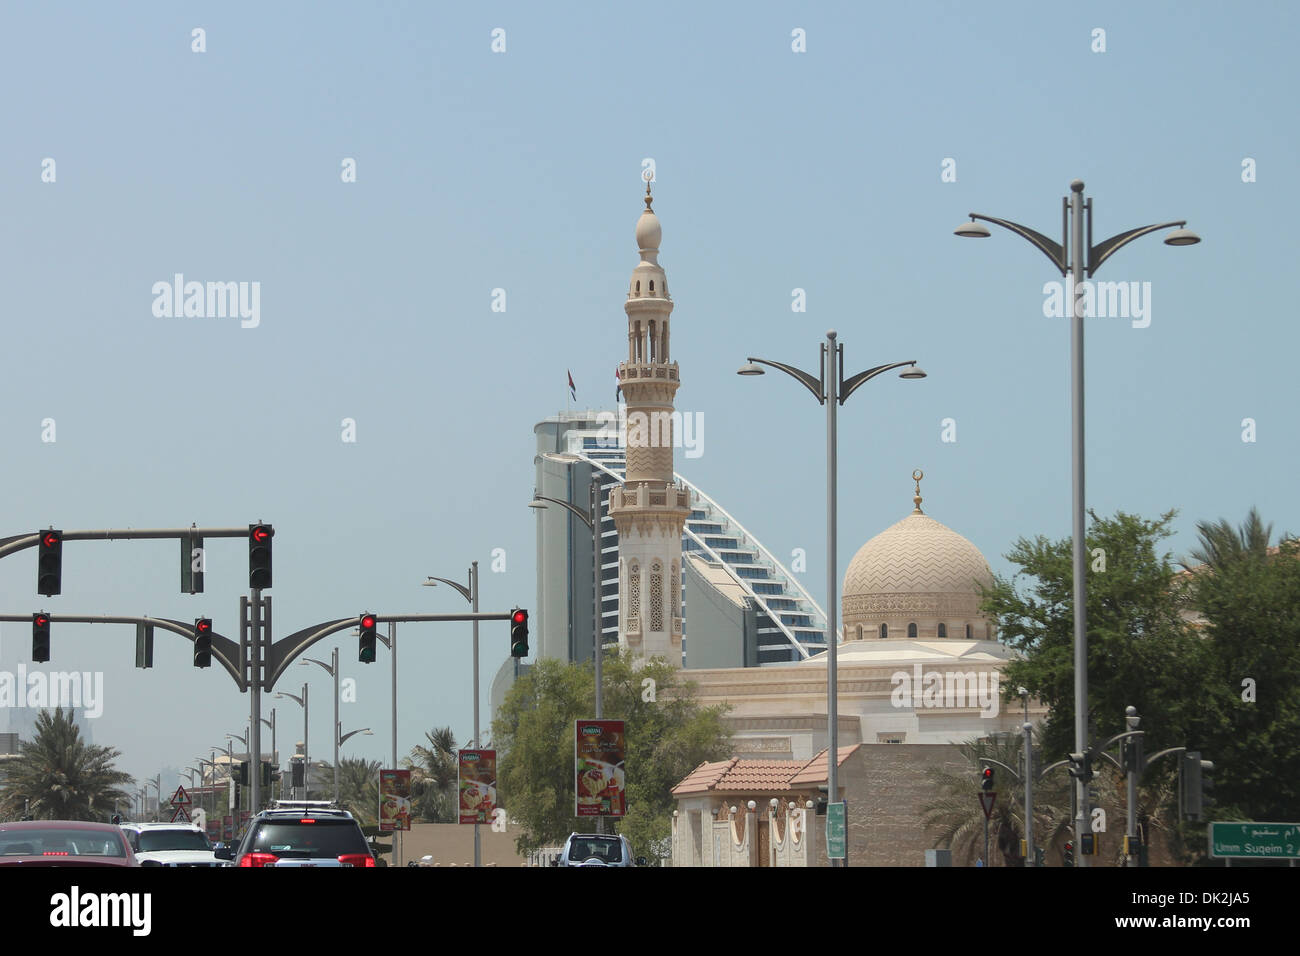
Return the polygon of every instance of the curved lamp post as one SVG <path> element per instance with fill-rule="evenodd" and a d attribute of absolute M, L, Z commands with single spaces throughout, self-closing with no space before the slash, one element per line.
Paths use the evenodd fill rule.
<path fill-rule="evenodd" d="M 307 799 L 309 795 L 309 788 L 308 773 L 310 765 L 309 758 L 308 736 L 309 726 L 308 720 L 309 684 L 303 683 L 301 696 L 291 694 L 284 692 L 279 692 L 274 696 L 292 700 L 302 706 L 304 711 L 304 776 L 303 799 Z M 281 785 L 281 798 L 283 798 L 283 785 Z"/>
<path fill-rule="evenodd" d="M 828 666 L 827 670 L 828 724 L 828 802 L 838 800 L 838 739 L 837 654 L 838 630 L 836 539 L 837 507 L 837 406 L 842 404 L 862 385 L 887 371 L 907 367 L 899 376 L 905 379 L 923 379 L 927 374 L 911 360 L 874 367 L 844 378 L 843 345 L 837 342 L 837 331 L 830 330 L 820 348 L 820 367 L 817 376 L 788 364 L 752 357 L 737 372 L 741 375 L 763 375 L 763 365 L 783 371 L 804 385 L 827 410 L 827 634 Z"/>
<path fill-rule="evenodd" d="M 330 665 L 317 659 L 303 657 L 300 664 L 313 663 L 321 667 L 334 679 L 334 719 L 332 736 L 334 740 L 333 763 L 333 784 L 334 800 L 338 801 L 339 785 L 338 756 L 340 721 L 339 722 L 340 672 L 338 657 L 338 647 L 332 650 Z M 304 768 L 306 773 L 310 768 Z"/>
<path fill-rule="evenodd" d="M 1044 253 L 1064 277 L 1073 274 L 1074 296 L 1071 312 L 1072 500 L 1074 644 L 1075 751 L 1084 753 L 1088 748 L 1087 666 L 1084 459 L 1084 346 L 1083 331 L 1085 283 L 1110 256 L 1134 240 L 1158 230 L 1177 227 L 1164 238 L 1164 243 L 1175 247 L 1200 243 L 1200 236 L 1185 228 L 1186 220 L 1164 222 L 1127 230 L 1096 244 L 1092 243 L 1092 199 L 1084 199 L 1084 181 L 1076 179 L 1070 183 L 1071 196 L 1062 198 L 1062 240 L 1059 244 L 1030 228 L 1008 220 L 972 213 L 969 221 L 956 228 L 953 234 L 968 238 L 988 238 L 991 232 L 982 222 L 994 223 L 1020 236 Z M 1086 780 L 1076 781 L 1077 813 L 1075 818 L 1077 843 L 1082 848 L 1084 834 L 1091 832 Z M 1087 867 L 1087 857 L 1079 852 L 1077 866 Z"/>

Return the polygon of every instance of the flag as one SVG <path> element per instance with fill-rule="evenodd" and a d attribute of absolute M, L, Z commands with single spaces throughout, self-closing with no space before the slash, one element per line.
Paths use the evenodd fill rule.
<path fill-rule="evenodd" d="M 568 383 L 571 393 L 572 398 L 576 401 L 576 388 L 571 373 L 566 370 L 568 377 Z"/>
<path fill-rule="evenodd" d="M 621 393 L 621 375 L 618 366 L 616 366 L 616 380 L 619 384 L 616 385 L 616 398 L 615 403 L 617 406 Z"/>

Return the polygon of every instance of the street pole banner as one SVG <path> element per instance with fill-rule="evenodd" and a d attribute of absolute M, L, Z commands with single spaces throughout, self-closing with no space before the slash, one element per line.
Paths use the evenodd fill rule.
<path fill-rule="evenodd" d="M 411 770 L 384 770 L 380 769 L 379 778 L 379 830 L 384 831 L 409 831 L 411 827 Z"/>
<path fill-rule="evenodd" d="M 625 729 L 623 720 L 577 720 L 575 724 L 575 815 L 580 817 L 601 816 L 623 816 L 626 811 L 625 770 Z"/>
<path fill-rule="evenodd" d="M 459 806 L 458 823 L 463 824 L 490 823 L 497 804 L 496 750 L 475 749 L 458 751 L 458 784 Z"/>

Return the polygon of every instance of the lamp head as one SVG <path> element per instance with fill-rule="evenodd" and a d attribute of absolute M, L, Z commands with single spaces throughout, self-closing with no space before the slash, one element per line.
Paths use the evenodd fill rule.
<path fill-rule="evenodd" d="M 1166 236 L 1164 240 L 1165 244 L 1173 246 L 1183 246 L 1196 244 L 1201 241 L 1200 237 L 1192 231 L 1185 228 L 1180 228 L 1173 231 Z"/>
<path fill-rule="evenodd" d="M 923 379 L 927 377 L 927 373 L 922 369 L 914 365 L 900 373 L 900 378 L 907 379 Z"/>
<path fill-rule="evenodd" d="M 970 222 L 964 223 L 954 230 L 954 234 L 961 237 L 972 238 L 986 238 L 991 235 L 990 230 L 984 225 L 972 219 Z"/>
<path fill-rule="evenodd" d="M 737 374 L 742 375 L 763 375 L 765 373 L 762 367 L 751 361 L 739 368 Z"/>

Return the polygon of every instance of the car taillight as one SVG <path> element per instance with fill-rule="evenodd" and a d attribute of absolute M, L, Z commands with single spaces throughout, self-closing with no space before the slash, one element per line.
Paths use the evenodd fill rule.
<path fill-rule="evenodd" d="M 275 854 L 250 852 L 245 854 L 240 860 L 238 867 L 260 867 L 273 866 L 279 859 Z"/>
<path fill-rule="evenodd" d="M 374 857 L 367 853 L 363 854 L 343 854 L 338 857 L 338 861 L 345 866 L 364 867 L 375 867 Z"/>

